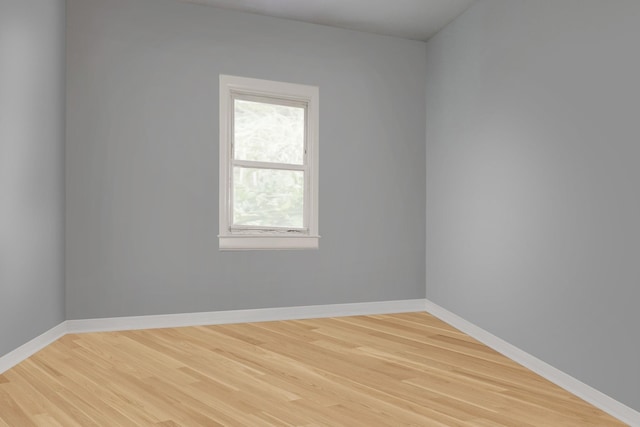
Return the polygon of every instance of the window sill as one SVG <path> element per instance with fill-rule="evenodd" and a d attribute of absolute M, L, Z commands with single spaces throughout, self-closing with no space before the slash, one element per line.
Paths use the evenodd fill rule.
<path fill-rule="evenodd" d="M 309 249 L 317 249 L 319 246 L 319 240 L 320 236 L 277 236 L 269 235 L 265 236 L 247 235 L 227 235 L 223 236 L 219 236 L 219 246 L 220 250 L 230 251 L 241 250 L 286 250 Z"/>

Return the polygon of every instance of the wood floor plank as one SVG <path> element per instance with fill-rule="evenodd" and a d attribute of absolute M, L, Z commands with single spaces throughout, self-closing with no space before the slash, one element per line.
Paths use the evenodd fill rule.
<path fill-rule="evenodd" d="M 336 318 L 67 335 L 0 376 L 0 427 L 149 426 L 167 427 L 186 426 L 404 426 L 457 427 L 620 426 L 624 424 L 425 312 Z"/>

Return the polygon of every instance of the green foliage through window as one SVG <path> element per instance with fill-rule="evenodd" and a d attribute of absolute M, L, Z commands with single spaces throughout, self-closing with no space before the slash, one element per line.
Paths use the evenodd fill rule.
<path fill-rule="evenodd" d="M 276 163 L 281 164 L 279 169 L 254 168 L 235 165 L 233 169 L 233 224 L 237 226 L 248 226 L 298 228 L 304 228 L 304 172 L 299 170 L 283 170 L 281 165 L 304 165 L 305 109 L 300 107 L 279 105 L 268 103 L 234 99 L 234 159 L 242 161 Z"/>

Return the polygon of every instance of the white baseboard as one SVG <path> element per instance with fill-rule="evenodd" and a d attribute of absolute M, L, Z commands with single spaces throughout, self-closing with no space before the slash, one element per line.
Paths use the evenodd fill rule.
<path fill-rule="evenodd" d="M 424 311 L 425 303 L 424 299 L 406 300 L 323 305 L 288 307 L 253 309 L 177 314 L 125 317 L 71 320 L 66 321 L 67 333 L 75 333 L 164 328 L 239 323 L 302 319 L 332 317 Z"/>
<path fill-rule="evenodd" d="M 640 413 L 576 379 L 490 333 L 430 301 L 425 299 L 426 311 L 488 346 L 516 362 L 593 405 L 616 418 L 634 427 L 640 427 Z"/>
<path fill-rule="evenodd" d="M 0 357 L 0 374 L 8 370 L 47 346 L 60 338 L 66 334 L 66 326 L 64 321 L 58 325 L 33 339 L 12 351 Z"/>
<path fill-rule="evenodd" d="M 270 321 L 361 315 L 366 315 L 424 311 L 425 299 L 407 300 L 304 306 L 238 310 L 177 314 L 88 319 L 74 320 L 67 320 L 16 349 L 0 357 L 0 374 L 8 370 L 66 334 L 77 333 L 166 328 L 192 326 Z"/>

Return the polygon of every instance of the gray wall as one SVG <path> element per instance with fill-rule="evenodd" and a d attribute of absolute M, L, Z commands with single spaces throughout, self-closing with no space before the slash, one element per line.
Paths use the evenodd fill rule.
<path fill-rule="evenodd" d="M 426 65 L 423 43 L 259 16 L 168 0 L 68 0 L 67 242 L 67 317 L 80 318 L 424 298 L 425 113 L 424 78 Z M 218 250 L 218 79 L 220 73 L 314 85 L 320 87 L 320 249 L 316 251 L 222 252 Z"/>
<path fill-rule="evenodd" d="M 65 9 L 63 0 L 0 0 L 0 357 L 64 320 L 64 218 L 64 176 L 63 169 L 64 153 L 64 43 Z"/>
<path fill-rule="evenodd" d="M 640 57 L 640 1 L 562 0 L 547 1 L 481 0 L 427 44 L 427 297 L 435 302 L 629 406 L 640 410 L 640 340 L 638 336 L 640 288 Z"/>

